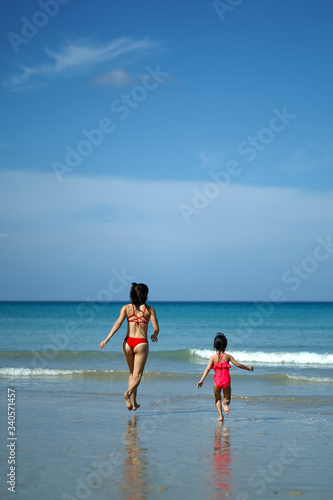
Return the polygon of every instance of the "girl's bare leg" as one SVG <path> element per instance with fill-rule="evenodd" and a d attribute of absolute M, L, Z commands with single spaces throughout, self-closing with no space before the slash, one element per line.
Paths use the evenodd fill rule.
<path fill-rule="evenodd" d="M 231 387 L 230 385 L 223 389 L 223 391 L 224 399 L 222 403 L 222 406 L 224 411 L 226 415 L 228 415 L 230 410 L 229 411 L 229 406 L 231 399 Z"/>
<path fill-rule="evenodd" d="M 223 415 L 221 405 L 221 389 L 220 389 L 214 384 L 214 388 L 215 402 L 216 408 L 218 412 L 219 416 L 218 421 L 223 421 Z"/>
<path fill-rule="evenodd" d="M 136 390 L 140 383 L 144 369 L 146 361 L 148 356 L 149 348 L 148 344 L 140 344 L 135 348 L 134 357 L 134 363 L 132 376 L 129 385 L 128 390 L 124 393 L 124 397 L 126 401 L 127 407 L 129 404 L 133 407 L 130 409 L 136 410 L 138 406 L 136 403 Z M 133 395 L 135 405 L 133 405 L 131 401 Z"/>

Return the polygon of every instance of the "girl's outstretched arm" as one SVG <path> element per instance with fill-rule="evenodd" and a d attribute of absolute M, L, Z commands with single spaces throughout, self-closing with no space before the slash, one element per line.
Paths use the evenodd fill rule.
<path fill-rule="evenodd" d="M 233 364 L 239 368 L 249 371 L 253 371 L 253 366 L 246 366 L 242 364 L 237 361 L 229 354 L 229 359 Z"/>
<path fill-rule="evenodd" d="M 198 388 L 203 386 L 203 382 L 207 376 L 209 372 L 214 364 L 214 359 L 215 355 L 212 355 L 210 359 L 206 368 L 202 376 L 200 381 L 197 385 Z"/>
<path fill-rule="evenodd" d="M 106 338 L 100 344 L 100 349 L 103 349 L 112 336 L 118 331 L 126 317 L 127 317 L 126 312 L 126 310 L 127 306 L 123 306 L 120 312 L 119 318 L 117 320 L 114 324 L 110 332 Z"/>

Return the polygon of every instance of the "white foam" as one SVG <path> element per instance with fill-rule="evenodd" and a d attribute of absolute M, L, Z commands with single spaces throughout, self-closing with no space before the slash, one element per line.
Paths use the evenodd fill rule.
<path fill-rule="evenodd" d="M 21 377 L 29 377 L 60 376 L 70 376 L 76 374 L 83 374 L 87 370 L 78 370 L 46 369 L 34 368 L 36 369 L 22 368 L 15 368 L 9 367 L 11 368 L 0 368 L 0 376 Z"/>
<path fill-rule="evenodd" d="M 203 349 L 190 349 L 190 353 L 197 356 L 208 360 L 214 353 L 214 351 L 213 350 Z"/>
<path fill-rule="evenodd" d="M 299 381 L 315 383 L 325 383 L 325 384 L 329 383 L 333 383 L 333 378 L 323 377 L 314 377 L 302 376 L 287 374 L 288 379 Z"/>
<path fill-rule="evenodd" d="M 242 363 L 252 363 L 266 365 L 266 364 L 305 365 L 333 365 L 333 354 L 326 353 L 322 354 L 310 352 L 267 352 L 259 351 L 255 352 L 245 351 L 233 351 L 232 354 L 236 360 Z M 191 354 L 207 359 L 213 354 L 213 351 L 202 349 L 190 349 Z"/>

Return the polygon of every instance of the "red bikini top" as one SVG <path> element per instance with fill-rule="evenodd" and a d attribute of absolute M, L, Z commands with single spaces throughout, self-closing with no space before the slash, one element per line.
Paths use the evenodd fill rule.
<path fill-rule="evenodd" d="M 133 313 L 131 316 L 127 318 L 128 322 L 134 322 L 138 328 L 139 326 L 140 328 L 141 324 L 147 324 L 149 323 L 149 319 L 147 319 L 144 315 L 145 312 L 147 308 L 146 306 L 141 316 L 137 316 L 135 313 L 135 308 L 133 303 L 132 305 L 133 309 Z"/>

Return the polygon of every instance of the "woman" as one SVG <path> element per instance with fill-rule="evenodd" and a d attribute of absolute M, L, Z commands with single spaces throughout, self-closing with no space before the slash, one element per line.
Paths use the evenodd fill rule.
<path fill-rule="evenodd" d="M 136 400 L 137 387 L 139 386 L 144 369 L 145 364 L 148 356 L 149 348 L 147 337 L 149 319 L 151 321 L 155 332 L 151 336 L 152 343 L 158 341 L 159 326 L 154 307 L 146 305 L 149 289 L 144 283 L 132 283 L 130 294 L 131 303 L 122 307 L 119 317 L 112 328 L 106 339 L 101 342 L 100 348 L 103 349 L 112 336 L 116 333 L 121 326 L 126 317 L 127 319 L 127 333 L 122 345 L 123 352 L 128 366 L 129 372 L 128 390 L 124 394 L 128 410 L 135 410 L 140 406 Z"/>

